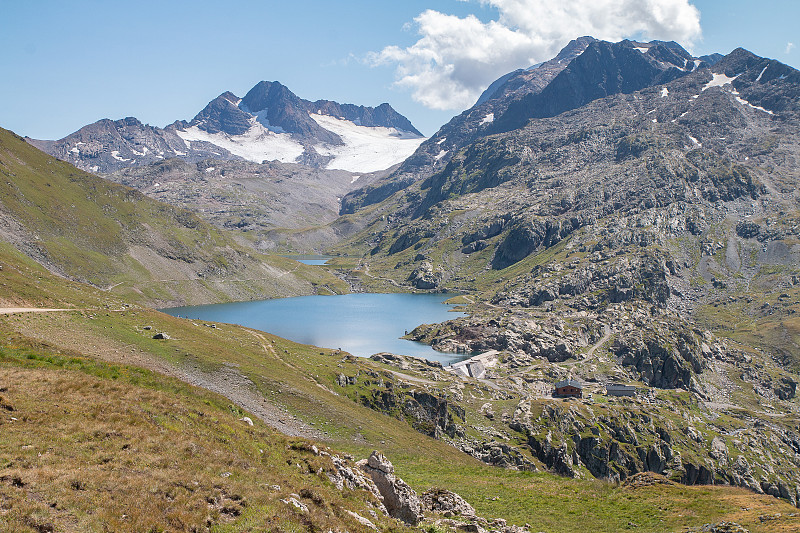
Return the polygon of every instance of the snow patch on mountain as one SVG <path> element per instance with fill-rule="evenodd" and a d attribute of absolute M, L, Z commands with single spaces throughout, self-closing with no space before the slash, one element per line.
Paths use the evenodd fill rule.
<path fill-rule="evenodd" d="M 764 108 L 760 106 L 756 106 L 752 104 L 748 101 L 744 99 L 739 96 L 734 96 L 737 101 L 738 102 L 743 105 L 746 105 L 756 110 L 764 112 L 771 115 L 775 114 L 770 110 Z"/>
<path fill-rule="evenodd" d="M 119 154 L 121 153 L 117 150 L 112 150 L 111 154 L 114 159 L 122 162 L 126 162 L 132 160 L 130 159 L 122 158 Z"/>
<path fill-rule="evenodd" d="M 370 172 L 383 170 L 403 161 L 411 155 L 425 139 L 413 133 L 392 128 L 359 126 L 350 121 L 320 114 L 310 114 L 311 118 L 323 128 L 337 134 L 345 143 L 339 146 L 325 145 L 315 145 L 316 151 L 322 155 L 334 157 L 325 168 L 344 170 L 354 172 Z"/>
<path fill-rule="evenodd" d="M 259 163 L 276 160 L 285 163 L 294 162 L 303 154 L 304 148 L 288 134 L 274 133 L 255 120 L 249 130 L 242 135 L 232 136 L 223 132 L 212 133 L 199 129 L 196 125 L 183 130 L 176 131 L 177 135 L 187 143 L 198 142 L 207 142 L 220 147 L 235 155 L 247 160 Z"/>
<path fill-rule="evenodd" d="M 739 75 L 732 77 L 728 77 L 727 75 L 723 74 L 712 73 L 712 80 L 707 83 L 702 89 L 702 92 L 710 88 L 715 87 L 721 87 L 728 84 L 732 83 Z"/>

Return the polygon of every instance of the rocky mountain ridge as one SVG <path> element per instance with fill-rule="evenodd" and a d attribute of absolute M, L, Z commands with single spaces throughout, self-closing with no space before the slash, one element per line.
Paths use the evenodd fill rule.
<path fill-rule="evenodd" d="M 428 140 L 387 179 L 364 190 L 357 190 L 344 198 L 343 213 L 351 213 L 360 206 L 376 203 L 425 176 L 442 169 L 456 153 L 478 139 L 503 131 L 513 130 L 523 126 L 530 119 L 557 115 L 565 111 L 578 108 L 595 99 L 618 93 L 627 93 L 664 81 L 668 81 L 705 66 L 710 66 L 723 57 L 717 54 L 695 58 L 675 42 L 652 41 L 644 44 L 626 40 L 618 43 L 608 43 L 589 37 L 581 37 L 570 42 L 555 58 L 525 70 L 519 70 L 501 77 L 488 88 L 473 107 L 455 117 Z"/>
<path fill-rule="evenodd" d="M 463 302 L 470 316 L 415 329 L 409 337 L 443 349 L 467 353 L 498 350 L 498 364 L 484 379 L 495 402 L 514 394 L 540 403 L 546 384 L 569 377 L 589 384 L 630 383 L 663 399 L 663 415 L 674 409 L 694 423 L 710 424 L 708 436 L 694 438 L 688 427 L 659 436 L 664 421 L 634 428 L 635 449 L 624 451 L 627 439 L 609 419 L 629 416 L 634 406 L 624 404 L 604 419 L 590 400 L 584 413 L 587 423 L 558 426 L 561 416 L 520 415 L 507 405 L 501 421 L 510 431 L 473 422 L 471 438 L 467 395 L 444 389 L 438 398 L 449 398 L 453 422 L 442 424 L 440 434 L 485 460 L 521 468 L 530 461 L 569 475 L 585 475 L 569 465 L 584 465 L 590 475 L 604 477 L 652 470 L 686 483 L 732 483 L 797 501 L 799 452 L 795 445 L 800 418 L 796 389 L 800 367 L 800 328 L 796 316 L 800 294 L 800 243 L 797 186 L 800 181 L 800 72 L 739 48 L 712 65 L 695 64 L 673 47 L 657 44 L 642 51 L 628 43 L 593 43 L 554 78 L 565 89 L 544 102 L 547 89 L 517 101 L 515 115 L 527 118 L 516 123 L 495 119 L 503 127 L 464 146 L 444 165 L 405 182 L 397 173 L 398 189 L 366 209 L 352 202 L 353 215 L 369 222 L 349 243 L 334 250 L 364 253 L 360 268 L 372 274 L 364 283 L 378 291 L 380 277 L 419 290 L 464 292 Z M 753 449 L 740 459 L 723 454 L 717 436 L 731 449 Z M 614 80 L 613 89 L 594 98 L 598 78 Z M 681 407 L 673 391 L 687 396 L 698 411 Z M 676 449 L 663 446 L 683 441 L 681 464 L 675 463 Z M 656 68 L 648 55 L 665 57 L 665 68 Z M 758 436 L 764 426 L 772 437 Z M 735 443 L 725 439 L 747 434 Z"/>
<path fill-rule="evenodd" d="M 328 170 L 290 163 L 271 162 L 259 164 L 248 161 L 209 159 L 194 163 L 175 158 L 141 167 L 129 167 L 105 176 L 109 180 L 137 189 L 148 196 L 176 207 L 188 209 L 218 228 L 231 231 L 241 243 L 263 252 L 275 250 L 301 250 L 305 252 L 321 252 L 332 243 L 340 239 L 338 229 L 327 226 L 338 219 L 341 197 L 355 188 L 381 178 L 385 173 L 358 174 L 340 170 Z"/>
<path fill-rule="evenodd" d="M 54 156 L 87 171 L 105 173 L 154 163 L 171 158 L 181 158 L 191 163 L 207 159 L 244 160 L 255 162 L 274 161 L 305 164 L 316 168 L 339 169 L 360 172 L 371 172 L 389 168 L 405 159 L 424 139 L 421 133 L 405 118 L 385 103 L 375 108 L 322 100 L 312 102 L 300 98 L 279 82 L 262 82 L 257 84 L 242 99 L 228 91 L 214 99 L 190 121 L 177 121 L 163 128 L 147 125 L 132 117 L 119 120 L 104 119 L 86 126 L 62 139 L 53 141 L 28 139 L 33 145 Z"/>

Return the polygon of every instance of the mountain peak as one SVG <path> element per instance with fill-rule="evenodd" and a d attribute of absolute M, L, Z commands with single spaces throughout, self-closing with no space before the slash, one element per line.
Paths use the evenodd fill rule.
<path fill-rule="evenodd" d="M 113 172 L 127 167 L 147 165 L 175 157 L 194 162 L 210 158 L 226 160 L 242 159 L 254 162 L 275 161 L 357 172 L 372 172 L 386 169 L 401 162 L 416 149 L 424 139 L 421 133 L 386 102 L 374 108 L 323 100 L 312 102 L 300 98 L 284 85 L 276 81 L 260 81 L 241 98 L 229 91 L 224 92 L 207 104 L 190 122 L 178 121 L 162 129 L 145 125 L 132 117 L 116 121 L 105 119 L 84 128 L 58 141 L 30 141 L 36 146 L 53 155 L 91 172 Z"/>

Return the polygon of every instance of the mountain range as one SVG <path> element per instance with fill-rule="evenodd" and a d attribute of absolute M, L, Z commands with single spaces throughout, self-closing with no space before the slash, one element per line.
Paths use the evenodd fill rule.
<path fill-rule="evenodd" d="M 392 283 L 409 288 L 468 294 L 470 316 L 415 329 L 408 337 L 447 351 L 478 353 L 495 350 L 502 354 L 486 374 L 523 398 L 499 425 L 523 443 L 500 454 L 486 451 L 501 444 L 495 435 L 443 426 L 441 438 L 484 460 L 520 465 L 527 451 L 550 468 L 571 476 L 626 477 L 648 469 L 688 483 L 729 483 L 779 495 L 797 504 L 800 464 L 797 387 L 800 364 L 800 244 L 798 198 L 800 148 L 800 71 L 738 48 L 724 57 L 694 58 L 675 43 L 607 42 L 585 39 L 574 41 L 563 55 L 568 65 L 548 63 L 538 85 L 519 91 L 504 80 L 474 107 L 454 119 L 389 176 L 349 194 L 342 202 L 348 223 L 359 229 L 333 251 L 363 257 L 360 268 L 371 275 L 362 279 L 371 291 L 391 290 Z M 718 422 L 707 441 L 694 439 L 686 421 L 672 420 L 669 435 L 650 434 L 651 450 L 635 447 L 622 429 L 624 416 L 575 407 L 559 413 L 534 411 L 547 382 L 573 379 L 600 393 L 594 384 L 620 381 L 656 390 L 688 391 L 708 420 L 735 419 L 733 426 Z M 763 432 L 787 446 L 786 468 L 776 468 L 764 448 Z"/>
<path fill-rule="evenodd" d="M 618 93 L 629 93 L 660 82 L 668 81 L 717 62 L 723 56 L 716 54 L 695 58 L 676 43 L 657 41 L 641 43 L 626 40 L 618 43 L 607 43 L 588 36 L 572 40 L 554 59 L 529 68 L 512 72 L 498 79 L 486 89 L 474 106 L 455 117 L 430 138 L 387 179 L 364 190 L 358 190 L 345 197 L 343 212 L 350 212 L 359 206 L 382 200 L 419 177 L 441 169 L 460 150 L 479 138 L 521 127 L 530 119 L 554 116 L 571 109 L 575 109 L 595 99 Z"/>
<path fill-rule="evenodd" d="M 313 167 L 356 172 L 372 172 L 386 169 L 401 162 L 417 148 L 425 138 L 408 120 L 385 103 L 375 108 L 322 100 L 313 102 L 301 99 L 280 83 L 263 81 L 255 85 L 242 99 L 228 91 L 214 99 L 190 121 L 177 121 L 163 128 L 147 125 L 132 117 L 119 120 L 104 119 L 86 126 L 62 139 L 53 141 L 28 139 L 31 144 L 56 157 L 87 171 L 107 173 L 131 167 L 147 165 L 171 158 L 180 158 L 192 163 L 211 158 L 221 160 L 245 160 L 258 163 L 273 161 L 288 163 L 302 163 Z"/>
<path fill-rule="evenodd" d="M 377 453 L 358 467 L 310 442 L 280 442 L 279 451 L 247 440 L 253 418 L 367 456 L 374 448 L 390 449 L 409 485 L 456 488 L 484 515 L 507 516 L 509 522 L 475 517 L 450 493 L 426 511 L 426 529 L 523 533 L 533 530 L 710 530 L 753 531 L 796 530 L 800 490 L 800 139 L 800 71 L 742 49 L 696 58 L 675 42 L 607 42 L 584 36 L 571 42 L 553 60 L 509 73 L 492 84 L 475 104 L 427 140 L 387 105 L 375 109 L 301 100 L 279 83 L 260 82 L 243 99 L 225 92 L 191 120 L 156 129 L 134 120 L 101 121 L 59 141 L 33 141 L 0 130 L 0 276 L 0 299 L 13 306 L 90 307 L 68 315 L 0 318 L 0 329 L 15 345 L 0 344 L 0 363 L 21 370 L 83 366 L 94 377 L 154 387 L 128 368 L 101 366 L 139 364 L 221 393 L 228 418 L 216 411 L 210 423 L 226 435 L 178 447 L 169 460 L 147 460 L 159 472 L 206 457 L 223 457 L 219 447 L 241 445 L 248 460 L 232 460 L 192 482 L 166 483 L 158 512 L 170 514 L 172 501 L 203 493 L 194 508 L 207 524 L 303 524 L 296 529 L 405 530 L 400 521 L 387 526 L 388 514 L 416 525 L 410 488 Z M 302 346 L 238 326 L 176 319 L 136 306 L 350 291 L 449 292 L 466 316 L 415 328 L 406 337 L 470 357 L 459 370 L 391 353 L 362 360 L 336 350 Z M 8 490 L 45 491 L 29 472 L 52 456 L 30 447 L 31 431 L 19 431 L 0 467 L 0 502 L 29 500 L 25 491 L 4 496 Z M 81 444 L 104 453 L 91 467 L 104 473 L 133 460 L 119 440 L 129 429 L 110 427 L 76 432 Z M 208 431 L 200 404 L 153 416 L 151 400 L 142 408 L 159 432 Z M 364 496 L 354 471 L 382 471 L 401 490 L 407 511 L 399 512 L 382 493 Z M 313 267 L 255 251 L 324 251 L 336 256 L 328 266 Z M 55 481 L 72 496 L 102 490 L 71 472 Z M 256 473 L 268 456 L 293 471 L 266 483 Z M 565 380 L 582 388 L 580 399 L 553 398 L 553 384 Z M 635 389 L 636 395 L 619 399 L 606 391 L 613 382 Z M 40 505 L 39 514 L 68 523 L 59 506 Z M 0 408 L 23 394 L 0 387 Z M 120 185 L 73 168 L 72 163 L 101 172 Z M 152 325 L 172 331 L 175 339 L 152 337 Z M 354 510 L 343 510 L 339 490 L 349 497 Z M 98 354 L 87 363 L 69 350 Z M 35 519 L 14 510 L 20 524 Z M 159 384 L 168 394 L 183 389 Z M 576 504 L 587 511 L 575 521 Z M 66 161 L 40 153 L 31 143 Z"/>

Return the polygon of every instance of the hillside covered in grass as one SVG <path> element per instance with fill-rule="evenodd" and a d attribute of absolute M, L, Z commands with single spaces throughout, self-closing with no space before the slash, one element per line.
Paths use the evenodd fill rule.
<path fill-rule="evenodd" d="M 190 212 L 155 201 L 130 188 L 111 183 L 44 154 L 8 130 L 0 130 L 0 239 L 51 270 L 67 278 L 86 282 L 100 288 L 156 306 L 174 305 L 346 291 L 346 285 L 320 269 L 312 269 L 283 257 L 259 255 L 236 244 L 229 236 L 205 223 Z"/>

